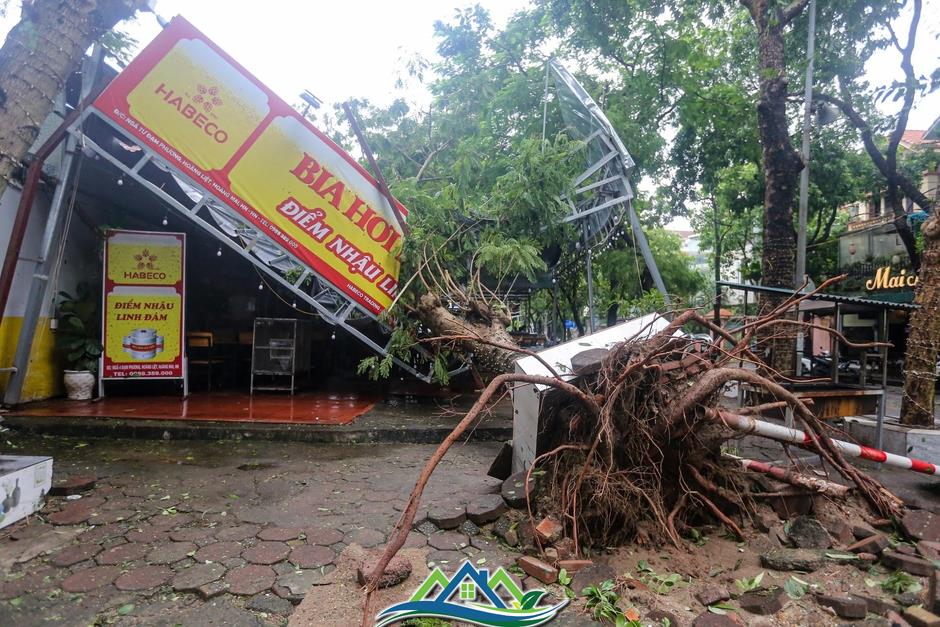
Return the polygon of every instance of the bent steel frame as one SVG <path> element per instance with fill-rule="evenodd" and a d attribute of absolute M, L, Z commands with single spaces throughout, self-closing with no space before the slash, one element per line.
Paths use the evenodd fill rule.
<path fill-rule="evenodd" d="M 365 334 L 352 323 L 356 318 L 375 318 L 340 291 L 334 288 L 301 260 L 282 247 L 267 235 L 246 221 L 218 197 L 198 186 L 194 180 L 184 172 L 176 168 L 149 148 L 132 139 L 111 120 L 93 108 L 88 108 L 68 131 L 84 149 L 92 151 L 115 167 L 122 175 L 134 181 L 158 197 L 176 213 L 198 226 L 246 260 L 279 286 L 310 306 L 329 324 L 341 328 L 380 356 L 390 356 L 396 365 L 423 381 L 430 382 L 433 375 L 430 363 L 427 373 L 419 372 L 416 367 L 391 354 L 391 330 L 380 321 L 376 321 L 387 340 L 382 344 Z M 92 116 L 106 123 L 124 145 L 139 147 L 141 155 L 133 165 L 127 165 L 114 154 L 90 138 L 83 130 L 86 120 Z M 188 207 L 159 186 L 142 175 L 142 170 L 148 163 L 172 175 L 180 185 L 182 191 L 193 199 L 194 205 Z M 309 293 L 302 288 L 309 279 L 313 288 Z M 422 354 L 428 355 L 422 347 L 416 347 Z M 465 370 L 465 365 L 449 374 Z M 288 275 L 300 271 L 296 277 Z"/>
<path fill-rule="evenodd" d="M 609 120 L 594 100 L 577 80 L 554 58 L 547 63 L 547 70 L 554 78 L 561 111 L 568 134 L 584 142 L 588 157 L 587 168 L 572 183 L 573 191 L 566 199 L 571 213 L 564 218 L 563 222 L 579 222 L 588 251 L 594 246 L 605 244 L 626 213 L 636 247 L 640 250 L 655 286 L 668 306 L 670 299 L 632 202 L 634 194 L 629 178 L 635 163 Z"/>

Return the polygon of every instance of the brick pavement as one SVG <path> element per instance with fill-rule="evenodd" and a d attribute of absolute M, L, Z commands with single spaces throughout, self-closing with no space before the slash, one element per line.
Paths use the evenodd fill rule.
<path fill-rule="evenodd" d="M 87 440 L 16 436 L 14 453 L 54 455 L 56 476 L 96 476 L 96 487 L 76 497 L 50 497 L 40 515 L 0 531 L 0 625 L 95 624 L 185 624 L 282 625 L 312 585 L 329 574 L 339 553 L 350 543 L 379 548 L 397 519 L 420 468 L 434 448 L 427 445 L 326 445 L 243 441 L 197 442 L 193 441 Z M 498 447 L 492 443 L 456 446 L 439 468 L 428 489 L 426 503 L 446 502 L 459 509 L 498 488 L 498 483 L 483 476 Z M 444 567 L 470 556 L 508 565 L 513 555 L 479 536 L 474 543 L 466 533 L 480 532 L 467 522 L 461 530 L 424 535 L 413 531 L 407 546 L 429 549 L 429 557 Z"/>

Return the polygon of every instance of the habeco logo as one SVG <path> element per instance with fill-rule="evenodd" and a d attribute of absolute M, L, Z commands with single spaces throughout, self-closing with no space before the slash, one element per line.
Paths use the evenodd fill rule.
<path fill-rule="evenodd" d="M 487 569 L 478 569 L 466 560 L 452 578 L 447 577 L 436 567 L 409 600 L 386 608 L 378 614 L 376 627 L 382 627 L 414 618 L 434 618 L 449 619 L 484 627 L 532 627 L 550 622 L 568 604 L 567 599 L 555 605 L 539 606 L 539 602 L 546 593 L 543 589 L 534 589 L 524 593 L 503 568 L 497 568 L 491 577 Z M 505 595 L 497 594 L 500 588 Z"/>
<path fill-rule="evenodd" d="M 228 133 L 219 127 L 217 123 L 211 120 L 208 116 L 215 108 L 222 106 L 224 102 L 219 96 L 219 88 L 215 86 L 206 86 L 198 83 L 193 95 L 182 92 L 178 92 L 161 82 L 154 91 L 166 104 L 176 109 L 179 114 L 190 122 L 219 144 L 224 144 L 229 138 Z"/>

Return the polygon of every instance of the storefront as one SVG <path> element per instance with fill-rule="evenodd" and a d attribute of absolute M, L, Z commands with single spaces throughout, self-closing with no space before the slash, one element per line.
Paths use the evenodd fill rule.
<path fill-rule="evenodd" d="M 118 77 L 104 63 L 95 62 L 96 81 L 84 85 L 77 74 L 64 95 L 59 111 L 77 118 L 66 125 L 52 115 L 37 145 L 58 125 L 68 130 L 61 152 L 46 160 L 41 188 L 9 189 L 3 198 L 4 216 L 0 237 L 14 231 L 14 216 L 29 215 L 26 235 L 13 251 L 19 258 L 2 323 L 4 404 L 13 405 L 61 394 L 61 369 L 96 369 L 98 394 L 166 398 L 225 390 L 250 393 L 345 390 L 363 357 L 385 353 L 389 332 L 377 318 L 395 297 L 405 211 L 369 173 L 184 20 L 178 18 Z M 421 375 L 409 363 L 396 362 L 402 373 Z M 90 106 L 81 95 L 104 90 Z"/>

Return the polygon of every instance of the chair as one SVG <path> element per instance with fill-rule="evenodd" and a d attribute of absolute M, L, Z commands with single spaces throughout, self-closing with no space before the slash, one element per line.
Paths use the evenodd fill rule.
<path fill-rule="evenodd" d="M 225 359 L 213 355 L 214 341 L 214 334 L 211 332 L 188 332 L 186 335 L 188 359 L 188 364 L 191 369 L 194 366 L 205 367 L 207 371 L 207 390 L 211 391 L 212 377 L 212 372 L 213 366 L 224 365 Z"/>

